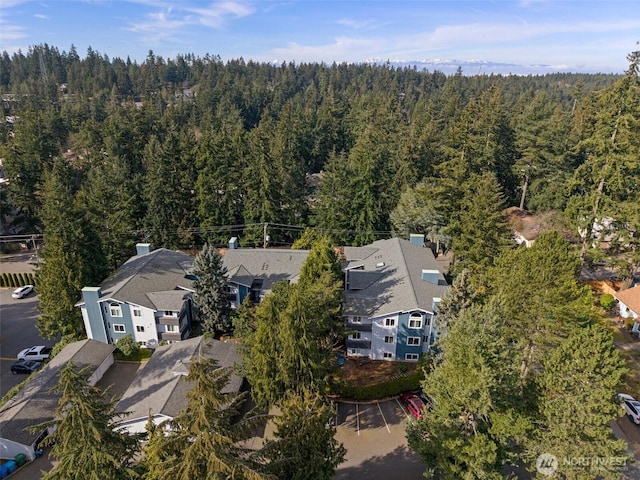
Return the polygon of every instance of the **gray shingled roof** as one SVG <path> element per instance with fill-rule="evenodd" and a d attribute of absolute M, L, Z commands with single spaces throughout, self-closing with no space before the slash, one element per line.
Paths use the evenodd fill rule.
<path fill-rule="evenodd" d="M 422 270 L 440 270 L 431 250 L 399 238 L 377 241 L 364 247 L 344 247 L 344 255 L 349 269 L 361 265 L 363 270 L 351 270 L 348 274 L 349 289 L 345 291 L 344 298 L 343 312 L 348 315 L 363 315 L 374 317 L 403 311 L 422 310 L 432 312 L 433 297 L 443 298 L 448 288 L 443 274 L 439 273 L 439 285 L 422 280 Z"/>
<path fill-rule="evenodd" d="M 201 353 L 205 358 L 214 358 L 220 367 L 232 366 L 241 361 L 235 344 L 202 337 L 197 337 L 158 348 L 137 375 L 118 403 L 116 408 L 120 412 L 130 412 L 125 422 L 149 416 L 149 410 L 154 415 L 161 414 L 174 417 L 186 406 L 187 400 L 186 395 L 191 386 L 185 375 L 188 370 L 188 365 L 192 358 L 197 356 Z M 223 392 L 239 392 L 242 384 L 242 378 L 234 374 Z"/>
<path fill-rule="evenodd" d="M 309 250 L 271 249 L 228 249 L 222 257 L 223 263 L 227 269 L 229 281 L 250 287 L 255 279 L 262 280 L 262 291 L 267 292 L 271 290 L 273 284 L 286 279 L 294 284 L 297 280 L 304 262 L 309 254 Z"/>
<path fill-rule="evenodd" d="M 52 419 L 57 408 L 60 395 L 56 393 L 51 393 L 50 390 L 57 385 L 59 372 L 70 361 L 80 369 L 87 367 L 94 370 L 104 362 L 108 355 L 111 355 L 115 347 L 92 339 L 88 339 L 69 344 L 34 375 L 25 386 L 0 412 L 0 434 L 3 438 L 26 445 L 32 445 L 41 433 L 32 433 L 25 429 Z"/>
<path fill-rule="evenodd" d="M 157 310 L 165 309 L 157 306 L 148 294 L 152 292 L 165 292 L 179 288 L 193 290 L 193 280 L 187 277 L 193 264 L 193 258 L 182 252 L 169 250 L 161 248 L 146 254 L 133 256 L 100 285 L 101 291 L 101 298 L 105 299 L 109 298 Z M 165 304 L 166 296 L 158 296 L 153 298 Z"/>

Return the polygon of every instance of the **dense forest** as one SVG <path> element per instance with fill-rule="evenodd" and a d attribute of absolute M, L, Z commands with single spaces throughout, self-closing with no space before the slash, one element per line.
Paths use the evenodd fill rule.
<path fill-rule="evenodd" d="M 128 259 L 136 240 L 170 248 L 199 248 L 204 242 L 223 246 L 230 236 L 238 236 L 243 246 L 263 245 L 266 226 L 270 246 L 290 246 L 307 226 L 329 234 L 336 244 L 360 245 L 382 237 L 419 230 L 446 248 L 469 232 L 471 193 L 491 193 L 503 207 L 519 205 L 530 212 L 556 211 L 576 236 L 602 223 L 617 231 L 616 246 L 638 240 L 639 139 L 638 53 L 629 54 L 630 69 L 617 75 L 559 74 L 539 76 L 453 75 L 385 65 L 351 64 L 268 64 L 186 55 L 166 60 L 150 51 L 142 64 L 101 54 L 89 48 L 83 59 L 73 47 L 67 53 L 45 44 L 11 55 L 3 52 L 0 75 L 4 114 L 0 129 L 0 154 L 10 182 L 2 194 L 2 212 L 30 232 L 54 230 L 69 221 L 81 227 L 75 234 L 66 226 L 61 236 L 96 235 L 101 244 L 86 246 L 105 259 L 88 275 L 99 277 Z M 83 245 L 82 237 L 62 241 Z M 585 250 L 591 234 L 583 234 Z"/>

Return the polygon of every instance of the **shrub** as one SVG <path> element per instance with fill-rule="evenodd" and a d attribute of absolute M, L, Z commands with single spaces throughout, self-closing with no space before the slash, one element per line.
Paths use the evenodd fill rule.
<path fill-rule="evenodd" d="M 11 273 L 10 276 L 10 281 L 9 279 L 10 285 L 8 286 L 12 287 L 16 287 L 20 285 L 16 284 L 18 283 L 17 275 L 15 273 Z"/>
<path fill-rule="evenodd" d="M 334 386 L 332 393 L 345 398 L 362 401 L 381 399 L 398 395 L 406 391 L 415 389 L 419 387 L 421 382 L 424 378 L 422 369 L 412 374 L 401 376 L 380 384 L 358 387 L 346 384 L 343 382 Z"/>
<path fill-rule="evenodd" d="M 610 310 L 614 307 L 615 303 L 615 298 L 613 295 L 609 294 L 603 294 L 600 298 L 600 306 L 606 310 Z"/>
<path fill-rule="evenodd" d="M 126 357 L 130 357 L 135 355 L 139 352 L 140 348 L 139 344 L 134 340 L 130 333 L 117 340 L 115 345 L 118 350 Z"/>
<path fill-rule="evenodd" d="M 8 277 L 5 271 L 0 277 L 0 286 L 4 287 L 8 286 Z"/>

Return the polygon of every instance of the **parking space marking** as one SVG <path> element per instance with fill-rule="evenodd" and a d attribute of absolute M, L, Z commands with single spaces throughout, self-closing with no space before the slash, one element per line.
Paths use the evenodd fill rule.
<path fill-rule="evenodd" d="M 377 402 L 377 405 L 383 420 L 385 424 L 385 426 L 389 434 L 391 433 L 391 431 L 384 415 L 380 406 L 380 404 L 381 403 Z"/>
<path fill-rule="evenodd" d="M 403 412 L 404 412 L 408 419 L 410 419 L 411 418 L 408 412 L 405 407 L 402 403 L 397 397 L 396 399 L 397 403 L 399 404 Z"/>

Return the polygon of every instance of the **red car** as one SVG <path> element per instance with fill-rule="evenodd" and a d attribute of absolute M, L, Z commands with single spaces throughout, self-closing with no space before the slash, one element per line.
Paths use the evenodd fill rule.
<path fill-rule="evenodd" d="M 415 394 L 411 392 L 406 392 L 401 395 L 401 399 L 404 404 L 412 415 L 417 419 L 421 419 L 424 406 L 423 401 Z"/>

